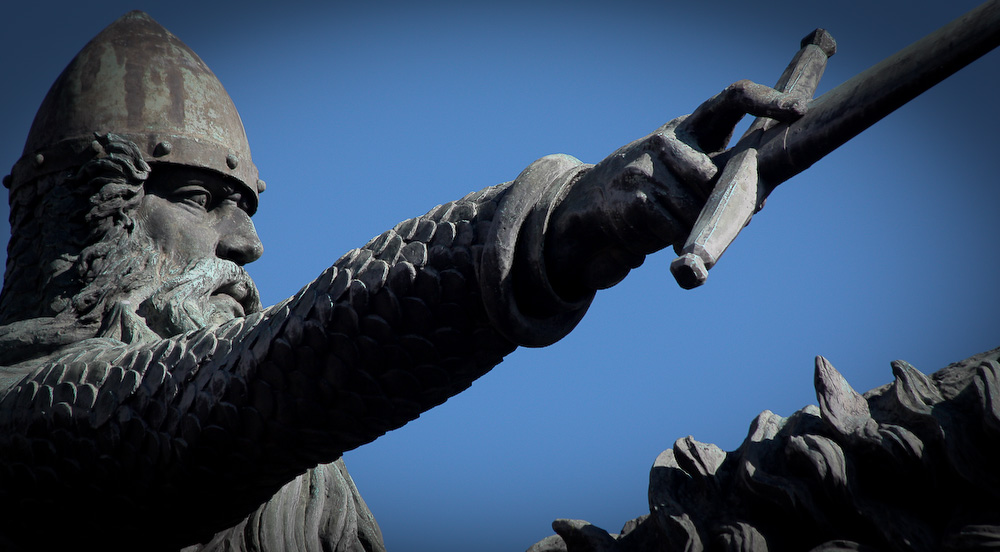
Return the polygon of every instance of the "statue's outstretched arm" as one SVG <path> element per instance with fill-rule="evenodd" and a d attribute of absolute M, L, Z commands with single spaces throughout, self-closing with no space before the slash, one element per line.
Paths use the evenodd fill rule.
<path fill-rule="evenodd" d="M 10 389 L 0 403 L 0 503 L 22 504 L 25 496 L 37 497 L 39 509 L 8 513 L 27 516 L 42 511 L 65 513 L 83 507 L 124 517 L 117 538 L 141 535 L 168 522 L 175 528 L 173 544 L 191 542 L 186 520 L 201 519 L 199 527 L 232 525 L 296 475 L 402 425 L 469 386 L 518 345 L 545 346 L 566 334 L 583 315 L 595 290 L 615 283 L 646 254 L 682 239 L 703 199 L 697 191 L 714 177 L 714 166 L 705 154 L 721 134 L 716 124 L 707 130 L 693 122 L 729 118 L 750 104 L 758 111 L 793 112 L 777 99 L 741 83 L 694 112 L 623 148 L 592 168 L 568 156 L 548 156 L 531 165 L 512 183 L 483 190 L 405 222 L 346 255 L 291 299 L 247 318 L 138 347 L 100 338 L 75 346 Z"/>
<path fill-rule="evenodd" d="M 402 425 L 464 389 L 514 349 L 515 344 L 498 333 L 484 309 L 477 265 L 511 184 L 486 189 L 401 224 L 347 255 L 289 300 L 247 318 L 137 347 L 106 339 L 85 341 L 28 376 L 0 401 L 0 477 L 7 479 L 0 487 L 13 504 L 27 495 L 65 505 L 66 496 L 85 496 L 99 488 L 102 496 L 87 498 L 114 505 L 116 511 L 173 519 L 182 527 L 184 519 L 218 516 L 221 528 L 253 509 L 296 475 Z M 146 530 L 140 520 L 134 530 Z"/>

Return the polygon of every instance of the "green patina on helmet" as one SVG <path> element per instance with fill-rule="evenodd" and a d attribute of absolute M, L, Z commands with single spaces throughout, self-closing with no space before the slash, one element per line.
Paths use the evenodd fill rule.
<path fill-rule="evenodd" d="M 231 99 L 216 76 L 189 47 L 143 12 L 134 11 L 126 14 L 107 27 L 82 49 L 57 79 L 44 99 L 31 127 L 22 156 L 5 182 L 11 189 L 42 175 L 78 166 L 102 151 L 94 139 L 96 134 L 112 132 L 130 140 L 139 146 L 145 160 L 152 164 L 165 163 L 205 168 L 232 178 L 242 184 L 251 199 L 251 212 L 255 211 L 259 194 L 264 190 L 264 182 L 259 180 L 241 119 Z"/>

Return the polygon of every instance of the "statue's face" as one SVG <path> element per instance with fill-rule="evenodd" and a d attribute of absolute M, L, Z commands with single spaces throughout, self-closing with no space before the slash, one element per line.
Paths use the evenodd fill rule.
<path fill-rule="evenodd" d="M 157 288 L 147 305 L 155 314 L 146 318 L 154 330 L 162 335 L 212 323 L 221 323 L 259 309 L 259 295 L 241 266 L 260 258 L 263 248 L 247 210 L 247 201 L 239 187 L 224 177 L 207 170 L 181 166 L 161 165 L 154 167 L 144 187 L 145 193 L 137 212 L 137 229 L 155 250 L 159 267 Z M 156 328 L 156 324 L 165 324 L 167 328 Z"/>
<path fill-rule="evenodd" d="M 145 194 L 139 210 L 139 217 L 148 235 L 166 252 L 179 260 L 194 260 L 208 257 L 229 260 L 241 266 L 260 258 L 263 248 L 249 215 L 247 201 L 241 191 L 224 177 L 207 170 L 184 166 L 161 165 L 152 170 L 149 181 L 144 185 Z"/>

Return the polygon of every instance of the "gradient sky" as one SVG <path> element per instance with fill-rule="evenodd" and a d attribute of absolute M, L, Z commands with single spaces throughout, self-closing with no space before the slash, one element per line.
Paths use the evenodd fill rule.
<path fill-rule="evenodd" d="M 399 430 L 345 456 L 350 471 L 379 522 L 390 551 L 521 551 L 548 534 L 554 518 L 580 518 L 616 533 L 625 521 L 646 513 L 647 472 L 658 453 L 686 435 L 732 450 L 743 441 L 752 418 L 766 408 L 784 416 L 814 401 L 813 357 L 824 354 L 859 391 L 891 382 L 890 360 L 905 359 L 926 373 L 999 345 L 1000 187 L 996 164 L 1000 54 L 993 52 L 897 112 L 778 189 L 720 262 L 702 289 L 679 290 L 667 270 L 673 252 L 655 254 L 616 288 L 600 293 L 587 317 L 570 336 L 548 349 L 518 350 L 472 388 Z M 582 2 L 220 2 L 113 0 L 76 3 L 18 2 L 0 17 L 0 65 L 4 73 L 0 111 L 0 164 L 8 170 L 19 156 L 36 108 L 57 74 L 92 36 L 129 9 L 143 9 L 193 48 L 218 75 L 240 109 L 262 178 L 269 182 L 255 221 L 265 247 L 264 258 L 248 267 L 269 306 L 296 292 L 345 252 L 401 221 L 477 189 L 512 179 L 530 162 L 548 153 L 567 153 L 591 163 L 697 105 L 735 80 L 748 78 L 772 85 L 809 31 L 824 26 L 840 42 L 819 90 L 825 91 L 975 6 L 976 1 L 713 2 L 627 1 L 593 4 Z"/>

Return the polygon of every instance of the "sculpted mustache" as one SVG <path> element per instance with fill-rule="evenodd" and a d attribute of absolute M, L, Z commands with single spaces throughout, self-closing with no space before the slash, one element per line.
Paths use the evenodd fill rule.
<path fill-rule="evenodd" d="M 228 276 L 212 291 L 211 295 L 226 294 L 237 300 L 244 308 L 245 313 L 249 315 L 262 309 L 259 292 L 249 274 L 244 268 L 229 261 L 219 260 L 218 262 L 228 264 Z"/>
<path fill-rule="evenodd" d="M 243 306 L 246 315 L 262 310 L 259 292 L 251 277 L 244 268 L 231 261 L 220 259 L 199 259 L 165 277 L 161 287 L 150 299 L 157 303 L 166 304 L 176 300 L 179 296 L 200 297 L 207 301 L 212 295 L 223 294 L 231 296 Z"/>
<path fill-rule="evenodd" d="M 243 316 L 262 311 L 259 293 L 248 273 L 241 267 L 233 262 L 220 259 L 201 259 L 169 270 L 161 264 L 161 284 L 150 296 L 140 303 L 136 312 L 154 332 L 163 338 L 198 329 L 214 322 L 219 323 L 237 316 Z M 226 295 L 240 304 L 243 312 L 235 313 L 228 309 L 219 310 L 212 300 L 214 295 Z"/>

